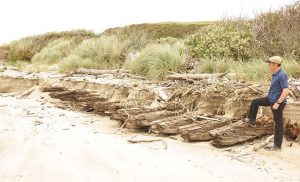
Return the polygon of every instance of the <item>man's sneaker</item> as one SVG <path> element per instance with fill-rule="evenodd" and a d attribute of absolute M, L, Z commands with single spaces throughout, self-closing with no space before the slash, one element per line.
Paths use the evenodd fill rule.
<path fill-rule="evenodd" d="M 256 126 L 256 124 L 255 123 L 250 121 L 248 124 L 249 127 L 255 128 Z"/>
<path fill-rule="evenodd" d="M 256 126 L 255 122 L 250 121 L 250 119 L 249 118 L 245 118 L 244 121 L 248 127 L 250 127 L 255 128 Z"/>
<path fill-rule="evenodd" d="M 271 146 L 266 147 L 267 150 L 272 151 L 281 151 L 282 148 L 275 145 Z"/>

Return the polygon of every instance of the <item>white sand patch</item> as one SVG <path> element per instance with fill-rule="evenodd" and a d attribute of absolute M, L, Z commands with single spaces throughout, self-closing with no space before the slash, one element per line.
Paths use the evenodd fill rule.
<path fill-rule="evenodd" d="M 155 136 L 145 136 L 141 133 L 124 132 L 114 133 L 120 125 L 118 121 L 112 121 L 107 118 L 93 115 L 59 109 L 49 104 L 45 104 L 37 97 L 22 99 L 17 99 L 13 97 L 0 97 L 0 181 L 57 181 L 144 181 L 231 181 L 293 181 L 300 181 L 300 169 L 295 160 L 299 160 L 299 144 L 276 154 L 270 153 L 263 150 L 251 155 L 255 162 L 244 162 L 233 159 L 225 152 L 210 146 L 208 142 L 200 143 L 185 143 L 167 138 L 162 138 L 168 145 L 166 150 L 160 141 L 148 143 L 131 144 L 126 141 L 136 135 L 151 138 Z M 268 171 L 259 168 L 265 165 Z M 295 154 L 294 148 L 298 150 L 298 154 Z M 260 164 L 265 162 L 269 164 Z"/>

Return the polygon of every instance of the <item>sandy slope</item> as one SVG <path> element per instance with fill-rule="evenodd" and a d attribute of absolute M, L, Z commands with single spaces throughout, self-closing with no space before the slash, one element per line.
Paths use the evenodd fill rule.
<path fill-rule="evenodd" d="M 122 131 L 123 132 L 114 132 L 119 127 L 119 123 L 102 117 L 59 109 L 49 104 L 45 103 L 38 97 L 19 99 L 12 97 L 0 97 L 0 181 L 111 181 L 220 181 L 300 181 L 300 147 L 295 142 L 291 148 L 285 148 L 282 152 L 272 153 L 262 150 L 257 153 L 250 152 L 243 155 L 249 146 L 236 147 L 232 152 L 226 152 L 215 148 L 206 143 L 195 143 L 189 144 L 167 138 L 163 138 L 167 146 L 166 151 L 161 141 L 149 143 L 128 144 L 127 139 L 141 137 L 154 138 L 150 135 L 146 136 L 138 133 Z"/>

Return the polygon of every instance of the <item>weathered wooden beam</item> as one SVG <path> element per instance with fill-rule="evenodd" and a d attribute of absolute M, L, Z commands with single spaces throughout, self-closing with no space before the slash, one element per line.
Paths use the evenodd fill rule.
<path fill-rule="evenodd" d="M 129 115 L 127 119 L 125 119 L 125 123 L 126 123 L 125 127 L 130 128 L 128 127 L 132 126 L 139 128 L 142 128 L 146 126 L 150 126 L 150 123 L 153 121 L 168 117 L 173 116 L 179 115 L 185 112 L 184 110 L 169 111 L 165 110 L 158 110 L 160 111 L 156 111 L 147 113 L 143 113 L 136 115 Z"/>
<path fill-rule="evenodd" d="M 144 114 L 147 113 L 158 111 L 163 109 L 161 107 L 153 108 L 149 108 L 139 107 L 137 108 L 121 109 L 118 110 L 111 115 L 111 119 L 123 121 L 129 117 L 131 115 L 136 116 L 136 115 L 144 113 Z"/>
<path fill-rule="evenodd" d="M 217 146 L 218 147 L 227 146 L 236 144 L 265 135 L 269 135 L 273 133 L 274 126 L 273 119 L 267 116 L 263 116 L 259 118 L 258 118 L 256 122 L 256 127 L 254 128 L 247 126 L 247 124 L 241 120 L 237 122 L 212 130 L 209 133 L 211 136 L 213 140 L 213 145 Z"/>
<path fill-rule="evenodd" d="M 217 74 L 175 74 L 167 76 L 166 79 L 171 80 L 195 80 L 211 78 L 218 78 L 223 76 L 225 74 L 223 73 L 219 73 Z"/>
<path fill-rule="evenodd" d="M 229 120 L 209 120 L 198 121 L 191 125 L 186 126 L 182 127 L 179 128 L 181 135 L 184 139 L 186 141 L 204 141 L 211 140 L 212 138 L 209 133 L 211 130 L 222 127 L 226 125 L 231 124 L 231 121 Z"/>
<path fill-rule="evenodd" d="M 96 75 L 108 74 L 123 73 L 128 73 L 126 74 L 130 73 L 130 70 L 124 70 L 120 69 L 116 70 L 102 70 L 90 69 L 80 68 L 74 71 L 75 74 L 81 74 Z"/>
<path fill-rule="evenodd" d="M 195 120 L 194 118 L 186 115 L 181 115 L 179 116 L 175 116 L 166 118 L 156 121 L 155 121 L 150 124 L 151 126 L 151 130 L 159 133 L 168 134 L 175 134 L 179 133 L 179 128 L 182 126 L 188 125 L 194 122 Z"/>

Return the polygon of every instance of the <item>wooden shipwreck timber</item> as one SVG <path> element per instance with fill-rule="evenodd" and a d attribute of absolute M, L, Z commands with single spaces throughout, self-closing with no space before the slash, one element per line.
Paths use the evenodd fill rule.
<path fill-rule="evenodd" d="M 182 75 L 178 74 L 168 76 L 169 81 L 158 84 L 147 81 L 142 78 L 132 75 L 126 70 L 93 70 L 79 69 L 72 75 L 47 75 L 27 73 L 27 74 L 6 70 L 1 74 L 0 78 L 2 83 L 0 90 L 3 93 L 7 92 L 21 94 L 30 94 L 32 87 L 38 87 L 41 92 L 47 93 L 51 98 L 60 100 L 60 107 L 66 107 L 96 114 L 108 116 L 112 119 L 120 121 L 122 127 L 144 131 L 162 135 L 181 135 L 185 142 L 194 141 L 207 141 L 211 140 L 213 145 L 217 147 L 229 146 L 267 135 L 272 135 L 274 125 L 270 112 L 262 110 L 258 119 L 256 128 L 248 127 L 242 120 L 245 116 L 251 100 L 262 95 L 267 92 L 267 86 L 256 84 L 247 84 L 236 80 L 231 75 L 226 78 L 226 74 L 208 75 L 210 74 L 196 75 Z M 299 135 L 300 129 L 300 84 L 294 80 L 291 84 L 291 91 L 289 100 L 293 102 L 286 107 L 286 133 L 289 138 L 295 140 Z"/>

